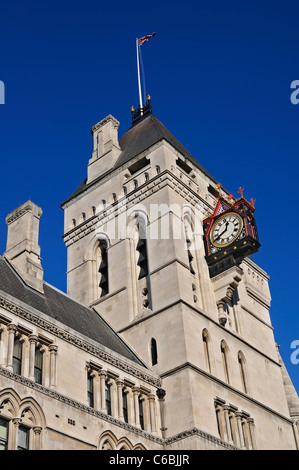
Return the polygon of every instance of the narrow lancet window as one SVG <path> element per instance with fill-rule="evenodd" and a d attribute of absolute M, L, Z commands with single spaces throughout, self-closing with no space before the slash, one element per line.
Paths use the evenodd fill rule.
<path fill-rule="evenodd" d="M 141 279 L 145 277 L 149 274 L 148 263 L 147 251 L 147 247 L 146 232 L 145 227 L 142 223 L 138 223 L 138 241 L 136 249 L 137 249 L 138 255 L 137 265 L 140 267 L 138 279 Z"/>
<path fill-rule="evenodd" d="M 100 296 L 102 297 L 107 294 L 108 294 L 109 290 L 108 275 L 108 263 L 107 244 L 105 240 L 101 241 L 99 246 L 100 252 L 100 258 L 99 273 L 100 277 L 99 286 L 101 291 Z"/>
<path fill-rule="evenodd" d="M 155 339 L 153 337 L 151 340 L 151 357 L 152 365 L 156 365 L 158 362 L 157 345 L 157 343 Z"/>

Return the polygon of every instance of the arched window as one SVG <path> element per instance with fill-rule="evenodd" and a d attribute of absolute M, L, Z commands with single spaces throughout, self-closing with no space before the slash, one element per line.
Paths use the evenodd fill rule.
<path fill-rule="evenodd" d="M 22 345 L 21 341 L 17 338 L 16 337 L 14 341 L 13 356 L 13 372 L 20 375 L 21 374 L 22 358 Z"/>
<path fill-rule="evenodd" d="M 102 208 L 105 209 L 106 207 L 106 200 L 102 200 Z"/>
<path fill-rule="evenodd" d="M 99 244 L 99 252 L 100 258 L 99 265 L 99 269 L 98 269 L 100 277 L 99 286 L 101 290 L 100 295 L 100 297 L 102 297 L 107 294 L 108 294 L 109 290 L 108 275 L 108 260 L 107 247 L 107 243 L 105 240 L 101 240 Z"/>
<path fill-rule="evenodd" d="M 245 368 L 245 359 L 243 354 L 240 350 L 238 354 L 238 359 L 240 374 L 243 391 L 246 393 L 248 393 L 248 388 L 246 379 Z"/>
<path fill-rule="evenodd" d="M 141 279 L 147 276 L 149 273 L 148 264 L 147 247 L 146 230 L 145 225 L 142 221 L 137 224 L 138 234 L 138 240 L 137 244 L 136 249 L 138 253 L 137 265 L 139 266 L 139 272 L 138 279 Z"/>
<path fill-rule="evenodd" d="M 222 361 L 224 372 L 225 381 L 228 383 L 230 383 L 229 371 L 228 364 L 228 349 L 226 344 L 225 341 L 222 341 L 221 344 L 221 351 Z"/>
<path fill-rule="evenodd" d="M 82 221 L 85 221 L 86 219 L 86 213 L 83 212 L 82 215 Z"/>
<path fill-rule="evenodd" d="M 192 228 L 190 223 L 185 216 L 184 221 L 184 228 L 185 236 L 186 246 L 188 257 L 189 269 L 190 271 L 194 276 L 195 272 L 195 261 L 192 252 L 192 244 L 193 246 L 192 239 Z"/>
<path fill-rule="evenodd" d="M 206 363 L 208 371 L 211 373 L 211 361 L 209 347 L 209 338 L 208 333 L 206 329 L 204 329 L 202 333 L 202 337 L 204 353 Z"/>
<path fill-rule="evenodd" d="M 72 223 L 73 227 L 76 227 L 76 219 L 72 219 Z"/>
<path fill-rule="evenodd" d="M 157 343 L 155 339 L 153 337 L 151 340 L 151 359 L 152 365 L 156 365 L 158 362 L 157 345 Z"/>
<path fill-rule="evenodd" d="M 159 174 L 160 174 L 160 170 L 161 172 L 160 167 L 161 166 L 156 165 L 155 169 L 156 167 L 156 173 Z"/>
<path fill-rule="evenodd" d="M 147 172 L 144 174 L 145 182 L 149 181 L 149 175 Z"/>

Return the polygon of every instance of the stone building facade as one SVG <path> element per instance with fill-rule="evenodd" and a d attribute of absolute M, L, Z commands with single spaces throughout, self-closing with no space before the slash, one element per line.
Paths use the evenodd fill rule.
<path fill-rule="evenodd" d="M 42 210 L 30 200 L 7 216 L 7 248 L 0 260 L 0 449 L 131 449 L 163 450 L 214 449 L 298 449 L 299 400 L 276 347 L 269 311 L 271 301 L 267 273 L 249 257 L 214 277 L 210 276 L 203 243 L 202 219 L 212 212 L 220 194 L 225 198 L 231 197 L 152 113 L 150 107 L 142 114 L 135 116 L 131 127 L 119 140 L 117 119 L 109 115 L 92 128 L 93 150 L 87 168 L 87 177 L 72 195 L 62 203 L 65 218 L 63 239 L 67 248 L 67 295 L 44 281 L 38 241 L 39 224 Z"/>

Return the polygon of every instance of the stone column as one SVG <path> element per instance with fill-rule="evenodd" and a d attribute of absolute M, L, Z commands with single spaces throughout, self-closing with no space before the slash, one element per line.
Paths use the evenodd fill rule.
<path fill-rule="evenodd" d="M 34 381 L 35 379 L 34 375 L 35 357 L 35 351 L 38 338 L 36 335 L 30 335 L 29 338 L 30 345 L 29 362 L 29 379 Z"/>
<path fill-rule="evenodd" d="M 93 395 L 93 407 L 96 409 L 100 409 L 100 403 L 99 394 L 100 396 L 99 389 L 99 385 L 98 381 L 99 375 L 97 371 L 96 370 L 92 370 L 90 373 L 91 378 L 92 376 Z"/>
<path fill-rule="evenodd" d="M 156 394 L 158 398 L 160 407 L 161 421 L 161 427 L 162 437 L 164 440 L 166 436 L 166 432 L 167 428 L 165 426 L 165 399 L 166 391 L 160 388 L 156 390 Z"/>
<path fill-rule="evenodd" d="M 50 356 L 50 381 L 49 386 L 53 388 L 57 387 L 56 386 L 56 365 L 57 353 L 58 347 L 55 345 L 53 344 L 49 346 Z"/>
<path fill-rule="evenodd" d="M 292 427 L 293 425 L 294 437 L 295 441 L 296 449 L 299 450 L 299 420 L 297 419 L 298 420 L 293 420 Z"/>
<path fill-rule="evenodd" d="M 150 429 L 152 433 L 156 433 L 156 428 L 155 409 L 155 396 L 152 394 L 150 394 L 148 398 L 149 402 L 150 416 Z"/>
<path fill-rule="evenodd" d="M 13 369 L 12 363 L 13 361 L 13 354 L 14 342 L 15 334 L 17 330 L 17 326 L 13 324 L 9 324 L 8 327 L 9 336 L 8 341 L 7 363 L 7 368 L 12 371 Z"/>
<path fill-rule="evenodd" d="M 9 449 L 10 448 L 9 450 L 17 450 L 18 440 L 18 436 L 19 426 L 22 420 L 20 419 L 22 418 L 14 418 L 12 421 L 13 425 L 11 438 Z"/>
<path fill-rule="evenodd" d="M 231 428 L 230 427 L 229 416 L 228 405 L 224 405 L 223 408 L 225 423 L 227 438 L 227 442 L 231 444 L 233 443 L 232 436 Z"/>
<path fill-rule="evenodd" d="M 238 427 L 240 441 L 240 445 L 241 449 L 245 449 L 246 448 L 243 434 L 241 418 L 241 412 L 237 412 L 236 415 L 236 416 Z"/>
<path fill-rule="evenodd" d="M 135 426 L 140 427 L 139 412 L 139 399 L 138 401 L 139 396 L 139 392 L 140 392 L 139 388 L 135 387 L 133 389 L 134 402 L 135 420 Z"/>
<path fill-rule="evenodd" d="M 4 349 L 3 337 L 2 335 L 5 330 L 5 329 L 4 325 L 0 324 L 0 366 L 5 366 L 5 362 Z"/>
<path fill-rule="evenodd" d="M 118 379 L 119 380 L 116 380 L 117 389 L 117 393 L 118 411 L 118 419 L 124 420 L 123 411 L 123 401 L 122 392 L 124 383 L 123 381 Z"/>
<path fill-rule="evenodd" d="M 248 418 L 247 420 L 249 427 L 249 431 L 250 439 L 253 451 L 257 449 L 256 441 L 255 428 L 254 419 L 252 418 Z"/>
<path fill-rule="evenodd" d="M 42 427 L 38 426 L 36 426 L 32 428 L 34 439 L 33 446 L 31 450 L 41 450 L 41 435 Z"/>
<path fill-rule="evenodd" d="M 249 432 L 249 428 L 247 420 L 249 418 L 245 418 L 243 421 L 243 428 L 245 436 L 244 441 L 245 439 L 245 449 L 246 447 L 249 451 L 250 450 L 252 449 L 250 437 Z"/>

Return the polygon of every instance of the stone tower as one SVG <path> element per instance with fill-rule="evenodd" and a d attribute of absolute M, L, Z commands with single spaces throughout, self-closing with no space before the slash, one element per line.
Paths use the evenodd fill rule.
<path fill-rule="evenodd" d="M 163 428 L 164 437 L 171 439 L 174 434 L 182 433 L 186 448 L 206 449 L 208 440 L 218 448 L 220 442 L 229 448 L 265 449 L 270 448 L 292 448 L 294 444 L 294 425 L 291 419 L 269 313 L 270 299 L 267 274 L 250 258 L 245 258 L 240 265 L 231 267 L 211 279 L 202 242 L 202 219 L 212 212 L 219 196 L 217 182 L 151 112 L 150 102 L 144 113 L 135 115 L 130 129 L 118 140 L 118 121 L 110 115 L 92 128 L 93 150 L 88 166 L 87 177 L 74 193 L 62 204 L 65 214 L 64 240 L 68 251 L 68 294 L 80 302 L 97 310 L 141 358 L 161 376 L 163 389 L 167 392 L 164 398 L 165 410 Z M 224 197 L 230 194 L 222 189 Z"/>

